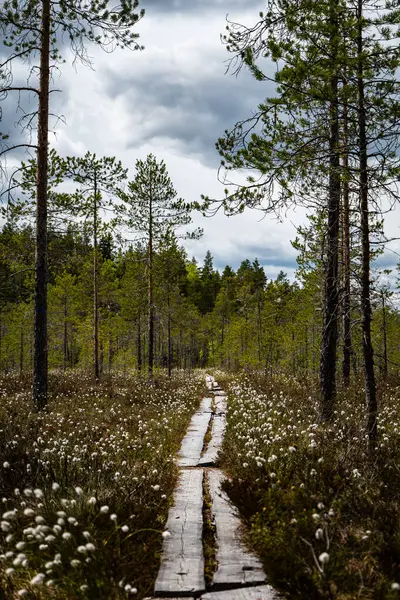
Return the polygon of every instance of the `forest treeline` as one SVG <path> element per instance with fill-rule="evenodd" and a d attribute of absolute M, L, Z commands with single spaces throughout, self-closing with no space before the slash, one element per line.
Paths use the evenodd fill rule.
<path fill-rule="evenodd" d="M 291 282 L 283 271 L 274 279 L 269 277 L 257 259 L 245 259 L 236 270 L 227 265 L 221 273 L 215 268 L 209 251 L 201 264 L 189 256 L 175 236 L 163 238 L 154 254 L 153 276 L 154 334 L 154 366 L 171 370 L 210 367 L 237 370 L 244 367 L 255 367 L 269 374 L 286 371 L 300 375 L 318 375 L 322 326 L 321 266 L 311 265 L 300 236 L 293 243 L 299 250 L 297 281 Z M 148 372 L 148 338 L 148 246 L 139 242 L 123 248 L 110 233 L 104 232 L 98 239 L 99 374 L 133 369 Z M 94 341 L 93 238 L 87 227 L 71 222 L 63 231 L 49 231 L 49 367 L 53 369 L 83 368 L 95 375 Z M 5 223 L 0 234 L 0 368 L 3 373 L 15 372 L 21 375 L 32 370 L 33 352 L 34 234 L 32 225 L 13 222 Z M 374 294 L 373 335 L 377 364 L 382 376 L 400 371 L 400 315 L 388 289 L 382 285 Z M 362 371 L 362 345 L 360 324 L 360 308 L 355 291 L 352 303 L 352 322 L 353 338 L 351 368 L 356 376 Z"/>

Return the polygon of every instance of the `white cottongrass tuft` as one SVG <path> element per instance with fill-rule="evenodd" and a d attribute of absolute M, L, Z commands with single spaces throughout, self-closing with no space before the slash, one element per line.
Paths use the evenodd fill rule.
<path fill-rule="evenodd" d="M 328 553 L 326 552 L 324 552 L 319 555 L 318 559 L 321 564 L 325 564 L 329 562 L 330 557 Z"/>
<path fill-rule="evenodd" d="M 33 577 L 30 583 L 32 584 L 30 585 L 42 585 L 45 579 L 45 575 L 42 573 L 38 573 L 37 575 Z"/>

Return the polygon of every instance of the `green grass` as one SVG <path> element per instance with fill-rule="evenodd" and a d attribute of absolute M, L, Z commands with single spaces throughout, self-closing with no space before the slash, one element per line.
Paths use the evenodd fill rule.
<path fill-rule="evenodd" d="M 171 380 L 158 375 L 151 386 L 144 378 L 116 377 L 95 387 L 83 373 L 53 374 L 51 381 L 52 395 L 47 412 L 39 415 L 31 411 L 30 388 L 11 376 L 0 380 L 0 497 L 2 501 L 0 531 L 0 598 L 105 599 L 136 597 L 140 599 L 151 593 L 159 562 L 163 529 L 177 476 L 174 459 L 187 426 L 204 390 L 204 377 L 202 373 L 190 378 L 178 374 Z"/>
<path fill-rule="evenodd" d="M 367 600 L 392 600 L 399 598 L 400 564 L 400 391 L 397 387 L 382 386 L 380 393 L 379 441 L 372 456 L 368 454 L 365 426 L 363 389 L 360 383 L 345 393 L 340 393 L 333 422 L 324 426 L 318 422 L 317 390 L 314 382 L 281 376 L 267 382 L 261 378 L 246 376 L 223 381 L 230 395 L 222 462 L 232 479 L 225 488 L 249 526 L 251 541 L 261 558 L 271 583 L 292 598 L 304 599 Z"/>

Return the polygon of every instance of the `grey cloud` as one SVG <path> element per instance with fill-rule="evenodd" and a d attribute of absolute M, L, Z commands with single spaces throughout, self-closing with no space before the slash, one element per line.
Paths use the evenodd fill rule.
<path fill-rule="evenodd" d="M 265 244 L 241 244 L 237 247 L 241 254 L 244 249 L 253 256 L 258 258 L 259 262 L 263 264 L 281 264 L 285 266 L 292 266 L 296 264 L 296 258 L 297 254 L 288 240 L 286 243 L 271 245 L 267 243 Z"/>
<path fill-rule="evenodd" d="M 270 277 L 270 273 L 281 270 L 292 272 L 297 268 L 296 257 L 297 255 L 288 242 L 287 245 L 272 245 L 267 242 L 264 244 L 258 244 L 258 245 L 242 243 L 237 245 L 235 251 L 230 253 L 230 266 L 237 269 L 242 261 L 246 259 L 253 261 L 256 257 L 259 262 L 264 268 L 268 277 Z M 224 268 L 227 261 L 216 252 L 214 259 L 215 266 L 220 270 Z"/>
<path fill-rule="evenodd" d="M 234 10 L 239 10 L 243 11 L 244 5 L 243 0 L 141 0 L 140 4 L 142 8 L 153 14 L 153 9 L 159 11 L 167 13 L 176 12 L 185 13 L 189 13 L 217 11 L 228 13 Z M 265 8 L 265 2 L 258 0 L 246 0 L 246 9 L 250 9 L 254 8 L 255 11 L 259 11 Z"/>
<path fill-rule="evenodd" d="M 264 269 L 266 275 L 268 280 L 275 279 L 280 271 L 285 272 L 292 281 L 295 277 L 295 272 L 297 267 L 297 263 L 286 264 L 277 258 L 277 262 L 273 263 L 265 263 L 259 259 L 259 262 Z M 231 259 L 227 260 L 216 258 L 214 261 L 214 266 L 218 271 L 222 272 L 227 264 L 236 271 L 238 269 L 242 261 L 248 259 L 252 262 L 256 256 L 244 253 L 240 259 Z M 200 264 L 202 259 L 198 260 Z M 243 252 L 246 252 L 245 248 Z"/>
<path fill-rule="evenodd" d="M 378 269 L 391 269 L 395 270 L 400 259 L 392 252 L 386 250 L 382 256 L 378 257 L 373 265 L 375 267 Z"/>
<path fill-rule="evenodd" d="M 231 128 L 237 121 L 248 117 L 271 90 L 264 84 L 260 84 L 244 73 L 239 79 L 228 75 L 198 76 L 194 73 L 190 81 L 174 81 L 174 74 L 163 71 L 129 76 L 123 73 L 107 73 L 106 93 L 111 97 L 123 96 L 126 109 L 139 124 L 138 130 L 132 132 L 132 139 L 128 147 L 136 147 L 157 138 L 168 138 L 174 141 L 185 154 L 196 156 L 205 164 L 215 166 L 218 162 L 218 155 L 215 149 L 215 143 L 225 130 Z"/>

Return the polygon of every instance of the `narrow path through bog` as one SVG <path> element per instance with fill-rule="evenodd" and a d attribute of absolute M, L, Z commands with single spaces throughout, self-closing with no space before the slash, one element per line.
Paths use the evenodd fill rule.
<path fill-rule="evenodd" d="M 187 598 L 205 600 L 277 600 L 278 595 L 266 582 L 266 578 L 259 559 L 245 547 L 241 537 L 241 525 L 237 512 L 221 488 L 224 477 L 223 472 L 215 467 L 224 436 L 226 409 L 226 395 L 211 376 L 207 376 L 207 386 L 210 395 L 203 399 L 198 410 L 193 416 L 187 432 L 182 442 L 178 458 L 180 474 L 174 497 L 174 503 L 169 512 L 166 528 L 169 534 L 164 538 L 160 569 L 155 584 L 153 600 L 164 598 Z M 215 554 L 216 564 L 211 583 L 206 589 L 205 574 L 205 561 L 203 553 L 203 524 L 204 490 L 206 484 L 209 493 L 212 519 L 215 526 Z M 211 437 L 204 451 L 204 441 L 211 424 Z"/>

